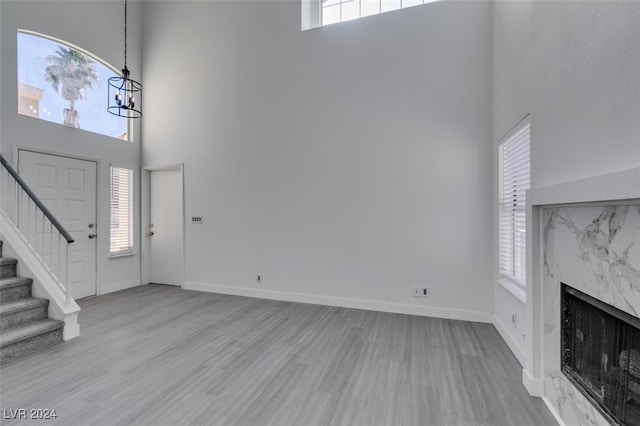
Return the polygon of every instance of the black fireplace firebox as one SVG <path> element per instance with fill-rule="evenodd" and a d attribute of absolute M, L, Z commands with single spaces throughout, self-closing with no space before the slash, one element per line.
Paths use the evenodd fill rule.
<path fill-rule="evenodd" d="M 625 425 L 640 425 L 640 319 L 607 304 L 567 285 L 562 284 L 561 308 L 562 334 L 562 371 L 568 378 L 601 412 L 611 423 Z"/>

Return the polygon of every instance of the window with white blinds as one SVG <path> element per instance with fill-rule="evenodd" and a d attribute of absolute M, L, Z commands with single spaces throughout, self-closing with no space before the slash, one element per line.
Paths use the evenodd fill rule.
<path fill-rule="evenodd" d="M 527 121 L 508 136 L 499 148 L 499 170 L 500 174 L 499 197 L 499 266 L 501 275 L 509 278 L 524 288 L 526 281 L 526 192 L 530 185 L 530 125 Z"/>
<path fill-rule="evenodd" d="M 129 169 L 111 166 L 110 175 L 110 255 L 123 255 L 133 253 L 133 170 Z"/>

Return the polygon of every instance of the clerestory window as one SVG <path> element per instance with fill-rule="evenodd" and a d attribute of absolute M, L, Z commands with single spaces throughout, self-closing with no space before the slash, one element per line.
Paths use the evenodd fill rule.
<path fill-rule="evenodd" d="M 27 116 L 127 141 L 130 141 L 129 120 L 114 116 L 107 112 L 108 78 L 121 74 L 115 68 L 84 50 L 63 41 L 25 30 L 19 30 L 17 34 L 18 94 L 18 113 Z"/>
<path fill-rule="evenodd" d="M 347 21 L 400 9 L 416 6 L 441 0 L 302 0 L 302 28 L 303 30 Z"/>

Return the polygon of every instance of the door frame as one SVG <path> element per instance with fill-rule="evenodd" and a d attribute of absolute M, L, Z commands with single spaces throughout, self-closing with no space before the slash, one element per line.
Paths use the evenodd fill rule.
<path fill-rule="evenodd" d="M 13 149 L 14 157 L 14 168 L 20 175 L 20 151 L 29 152 L 42 155 L 61 157 L 75 160 L 91 162 L 95 164 L 95 173 L 94 204 L 95 218 L 94 223 L 95 229 L 99 229 L 99 200 L 101 195 L 100 176 L 101 161 L 97 158 L 82 156 L 71 155 L 50 150 L 37 149 L 24 146 L 14 145 Z M 101 294 L 100 287 L 99 270 L 98 261 L 99 241 L 96 240 L 94 254 L 94 287 L 95 293 L 91 297 L 96 296 Z"/>
<path fill-rule="evenodd" d="M 142 195 L 141 212 L 141 227 L 140 232 L 141 240 L 141 280 L 142 284 L 150 284 L 150 255 L 151 257 L 149 230 L 151 205 L 150 181 L 152 172 L 171 171 L 179 171 L 180 181 L 180 206 L 178 215 L 181 225 L 179 229 L 180 237 L 178 242 L 180 255 L 180 279 L 179 286 L 184 288 L 185 264 L 185 222 L 184 207 L 185 203 L 184 198 L 184 163 L 176 164 L 143 166 L 141 176 L 141 191 Z"/>

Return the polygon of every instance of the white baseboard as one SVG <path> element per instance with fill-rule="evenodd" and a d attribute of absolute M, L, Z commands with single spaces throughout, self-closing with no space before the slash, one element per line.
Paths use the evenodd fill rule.
<path fill-rule="evenodd" d="M 131 281 L 126 281 L 113 283 L 109 283 L 104 285 L 101 285 L 97 295 L 102 295 L 122 290 L 138 286 L 142 285 L 141 284 L 140 280 L 129 280 Z"/>
<path fill-rule="evenodd" d="M 544 396 L 544 379 L 537 379 L 531 376 L 529 372 L 523 367 L 522 374 L 523 379 L 523 384 L 531 396 L 540 397 Z"/>
<path fill-rule="evenodd" d="M 566 424 L 561 417 L 553 405 L 545 396 L 542 396 L 541 398 L 555 419 L 558 423 L 559 426 L 566 426 Z"/>
<path fill-rule="evenodd" d="M 519 361 L 520 365 L 524 367 L 526 360 L 526 354 L 522 348 L 495 315 L 494 317 L 493 324 L 496 329 L 509 348 Z"/>
<path fill-rule="evenodd" d="M 478 322 L 493 323 L 493 315 L 485 312 L 463 310 L 398 303 L 319 295 L 241 287 L 189 281 L 185 281 L 182 289 L 250 297 L 323 305 L 405 314 Z"/>

